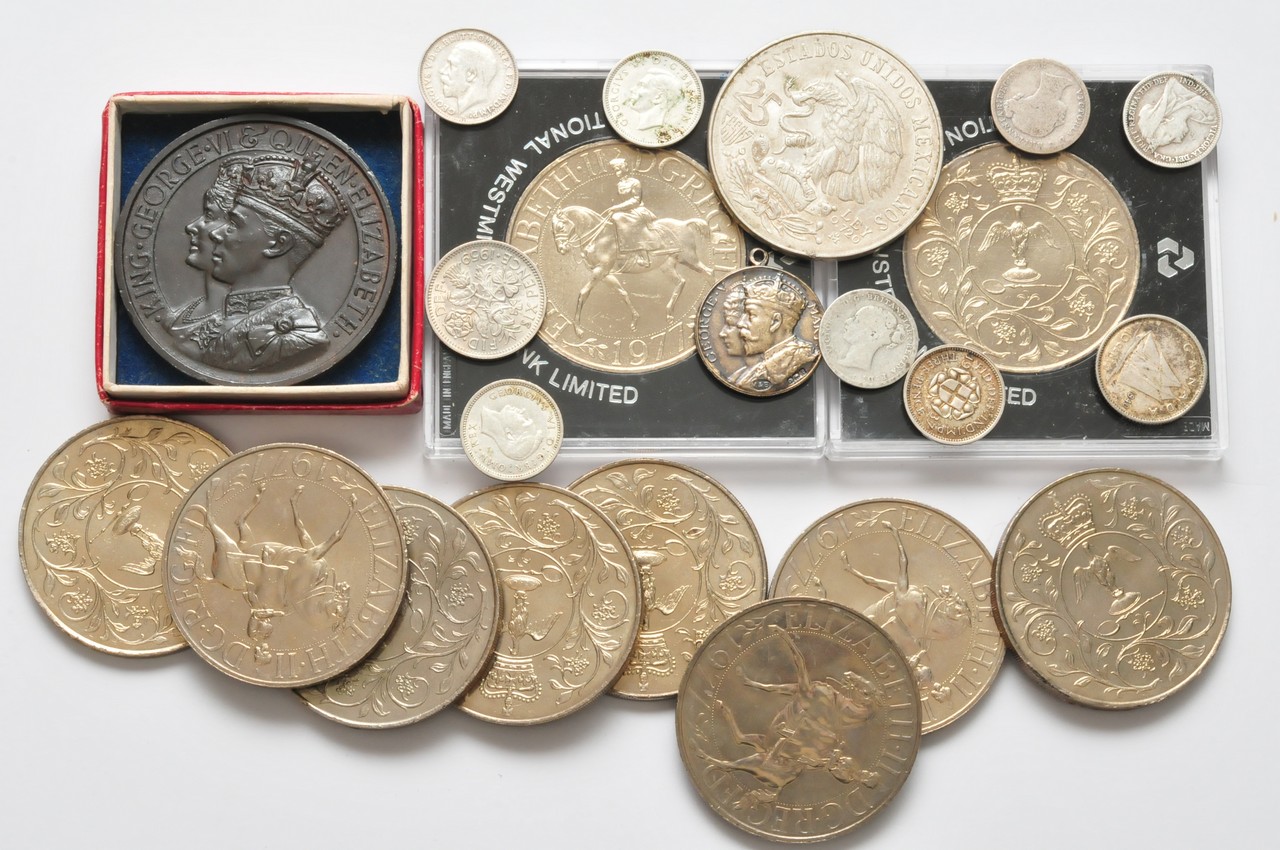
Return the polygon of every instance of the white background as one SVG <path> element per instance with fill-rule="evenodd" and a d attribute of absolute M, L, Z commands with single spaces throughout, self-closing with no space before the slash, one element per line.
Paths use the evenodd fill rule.
<path fill-rule="evenodd" d="M 914 771 L 899 798 L 875 820 L 832 847 L 1275 847 L 1271 826 L 1277 763 L 1275 638 L 1276 563 L 1275 327 L 1280 205 L 1275 49 L 1280 17 L 1273 4 L 1213 3 L 736 3 L 721 8 L 661 0 L 596 5 L 557 3 L 312 2 L 23 4 L 7 13 L 0 36 L 0 77 L 6 84 L 0 154 L 5 368 L 2 506 L 11 518 L 2 544 L 16 554 L 16 516 L 32 475 L 63 439 L 106 416 L 93 388 L 93 335 L 100 113 L 111 92 L 144 89 L 417 92 L 417 63 L 427 44 L 447 29 L 477 25 L 503 37 L 521 61 L 576 59 L 607 62 L 646 47 L 731 65 L 777 37 L 808 29 L 843 29 L 881 42 L 918 66 L 1004 65 L 1037 54 L 1079 65 L 1198 63 L 1213 65 L 1226 125 L 1219 151 L 1223 282 L 1230 398 L 1230 447 L 1222 463 L 1138 463 L 1190 495 L 1216 525 L 1232 565 L 1235 604 L 1224 644 L 1203 676 L 1175 697 L 1147 709 L 1111 714 L 1066 705 L 1035 686 L 1011 656 L 986 699 L 969 716 L 924 741 Z M 310 713 L 290 693 L 241 685 L 184 652 L 157 660 L 120 660 L 83 648 L 48 623 L 31 598 L 15 556 L 1 581 L 0 840 L 6 847 L 302 846 L 545 847 L 767 846 L 725 824 L 697 798 L 678 759 L 671 706 L 604 699 L 576 715 L 541 728 L 498 728 L 451 710 L 418 725 L 379 734 L 346 729 Z M 964 520 L 990 549 L 1017 508 L 1037 489 L 1084 462 L 814 462 L 710 461 L 699 464 L 737 494 L 760 527 L 771 566 L 809 523 L 838 504 L 894 495 L 930 503 Z M 268 441 L 295 440 L 324 445 L 353 458 L 380 481 L 422 488 L 450 502 L 488 482 L 462 460 L 425 461 L 422 415 L 389 417 L 222 415 L 195 420 L 237 450 Z M 566 485 L 589 465 L 562 458 L 540 479 Z"/>

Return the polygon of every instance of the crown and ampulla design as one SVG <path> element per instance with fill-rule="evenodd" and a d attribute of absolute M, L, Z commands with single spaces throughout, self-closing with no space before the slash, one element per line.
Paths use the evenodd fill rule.
<path fill-rule="evenodd" d="M 347 216 L 349 211 L 338 190 L 319 169 L 319 160 L 309 162 L 281 154 L 266 154 L 233 158 L 222 166 L 212 189 L 222 197 L 234 192 L 233 202 L 244 204 L 279 226 L 300 235 L 317 248 Z"/>
<path fill-rule="evenodd" d="M 995 164 L 988 168 L 987 175 L 1001 202 L 1022 201 L 1034 201 L 1037 197 L 1045 177 L 1044 169 L 1026 164 L 1020 158 L 1015 158 L 1012 162 Z"/>
<path fill-rule="evenodd" d="M 1095 531 L 1095 521 L 1089 501 L 1081 495 L 1074 495 L 1064 503 L 1060 501 L 1056 495 L 1051 493 L 1049 498 L 1055 510 L 1042 514 L 1037 523 L 1044 534 L 1068 550 Z"/>

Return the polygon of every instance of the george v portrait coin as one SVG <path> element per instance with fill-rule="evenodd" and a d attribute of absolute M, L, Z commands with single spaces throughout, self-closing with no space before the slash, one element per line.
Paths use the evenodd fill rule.
<path fill-rule="evenodd" d="M 518 82 L 518 71 L 512 52 L 499 38 L 485 31 L 474 29 L 458 29 L 441 35 L 428 47 L 421 61 L 419 76 L 420 87 L 427 105 L 441 118 L 456 124 L 471 125 L 487 122 L 505 110 L 514 97 Z"/>
<path fill-rule="evenodd" d="M 387 302 L 397 270 L 397 231 L 391 208 L 375 176 L 356 152 L 325 129 L 293 118 L 271 115 L 237 115 L 205 123 L 168 144 L 142 171 L 122 207 L 113 244 L 116 290 L 140 334 L 162 358 L 184 373 L 207 383 L 238 386 L 286 386 L 316 377 L 343 359 L 370 333 Z"/>

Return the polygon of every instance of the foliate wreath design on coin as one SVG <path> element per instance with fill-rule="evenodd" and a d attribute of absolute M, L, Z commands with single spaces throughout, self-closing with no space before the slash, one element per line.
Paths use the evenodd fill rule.
<path fill-rule="evenodd" d="M 553 719 L 579 707 L 604 690 L 624 663 L 640 621 L 636 613 L 639 595 L 634 572 L 621 539 L 603 516 L 571 494 L 542 486 L 506 485 L 464 500 L 457 508 L 493 554 L 494 570 L 503 589 L 503 611 L 493 665 L 464 701 L 464 707 L 487 716 L 493 708 L 508 722 L 536 722 Z M 516 710 L 521 703 L 532 705 L 543 701 L 544 681 L 555 695 L 553 710 L 536 710 L 532 720 Z M 548 594 L 559 596 L 562 601 L 542 604 Z"/>
<path fill-rule="evenodd" d="M 615 689 L 629 696 L 673 694 L 692 654 L 716 626 L 740 610 L 764 597 L 765 568 L 758 537 L 743 508 L 705 478 L 666 463 L 624 462 L 602 475 L 591 474 L 570 488 L 604 512 L 621 531 L 638 563 L 644 607 L 643 619 L 636 646 Z M 667 635 L 677 636 L 682 647 L 674 652 Z"/>
<path fill-rule="evenodd" d="M 1087 356 L 1125 315 L 1136 289 L 1140 255 L 1134 223 L 1123 198 L 1101 173 L 1077 157 L 1064 153 L 1046 158 L 1030 158 L 1000 144 L 981 147 L 957 157 L 944 168 L 939 188 L 922 216 L 907 234 L 904 251 L 909 291 L 927 325 L 944 341 L 973 348 L 987 355 L 1004 372 L 1040 372 L 1059 368 Z"/>
<path fill-rule="evenodd" d="M 1021 656 L 1048 685 L 1077 701 L 1103 708 L 1133 707 L 1157 701 L 1183 685 L 1210 659 L 1224 631 L 1229 610 L 1230 579 L 1219 541 L 1203 516 L 1182 495 L 1152 479 L 1129 472 L 1100 470 L 1075 475 L 1043 491 L 1023 509 L 1001 547 L 997 576 L 1000 612 L 1006 632 Z"/>
<path fill-rule="evenodd" d="M 944 419 L 959 421 L 971 417 L 982 403 L 982 392 L 980 384 L 971 371 L 959 366 L 954 366 L 932 376 L 927 388 L 930 407 L 936 415 Z"/>
<path fill-rule="evenodd" d="M 224 446 L 202 431 L 175 421 L 150 418 L 128 418 L 96 426 L 65 444 L 33 484 L 20 524 L 21 552 L 28 580 L 39 601 L 64 630 L 91 646 L 111 653 L 139 656 L 173 652 L 186 646 L 165 600 L 160 570 L 167 524 L 190 489 L 206 472 L 230 455 Z"/>

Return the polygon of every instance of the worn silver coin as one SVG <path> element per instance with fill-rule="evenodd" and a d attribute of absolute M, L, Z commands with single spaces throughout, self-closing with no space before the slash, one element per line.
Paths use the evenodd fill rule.
<path fill-rule="evenodd" d="M 695 70 L 681 58 L 667 52 L 650 50 L 633 54 L 619 61 L 610 72 L 605 81 L 603 95 L 604 114 L 612 128 L 625 140 L 638 146 L 650 148 L 663 147 L 677 143 L 691 133 L 701 117 L 705 105 L 702 84 Z"/>
<path fill-rule="evenodd" d="M 460 436 L 465 454 L 475 467 L 490 477 L 503 481 L 520 481 L 531 477 L 546 469 L 558 454 L 563 437 L 564 425 L 559 407 L 547 392 L 533 383 L 518 379 L 503 379 L 484 386 L 469 400 L 462 414 Z"/>
<path fill-rule="evenodd" d="M 237 115 L 203 124 L 170 143 L 145 167 L 126 199 L 115 231 L 115 285 L 136 328 L 157 353 L 182 372 L 211 384 L 283 387 L 315 377 L 339 362 L 369 334 L 387 302 L 397 266 L 396 228 L 391 208 L 374 175 L 356 152 L 323 128 L 293 118 L 270 115 Z"/>
<path fill-rule="evenodd" d="M 1020 61 L 1004 71 L 993 86 L 991 98 L 991 109 L 996 128 L 1011 145 L 1027 153 L 1048 154 L 1064 150 L 1077 141 L 1087 125 L 1091 109 L 1090 98 L 1084 82 L 1074 70 L 1057 60 L 1037 58 Z"/>
<path fill-rule="evenodd" d="M 470 125 L 487 122 L 505 110 L 514 97 L 518 82 L 518 71 L 513 55 L 503 42 L 491 33 L 476 29 L 459 29 L 441 35 L 426 50 L 420 64 L 420 87 L 427 105 L 442 118 L 455 124 Z"/>
<path fill-rule="evenodd" d="M 1147 161 L 1163 167 L 1178 168 L 1190 166 L 1204 159 L 1216 145 L 1221 131 L 1222 120 L 1220 108 L 1212 89 L 1191 75 L 1177 72 L 1165 72 L 1151 75 L 1135 85 L 1126 99 L 1123 111 L 1124 132 L 1134 150 Z"/>
<path fill-rule="evenodd" d="M 475 240 L 456 247 L 441 258 L 433 271 L 427 287 L 426 306 L 428 320 L 440 341 L 455 352 L 475 359 L 497 359 L 518 351 L 539 332 L 546 310 L 546 288 L 538 268 L 524 253 L 505 242 L 494 240 Z"/>
<path fill-rule="evenodd" d="M 904 377 L 915 358 L 919 344 L 918 332 L 914 319 L 899 300 L 879 290 L 863 288 L 846 292 L 833 301 L 824 312 L 819 344 L 824 361 L 845 384 L 864 389 L 873 389 L 887 386 Z"/>

